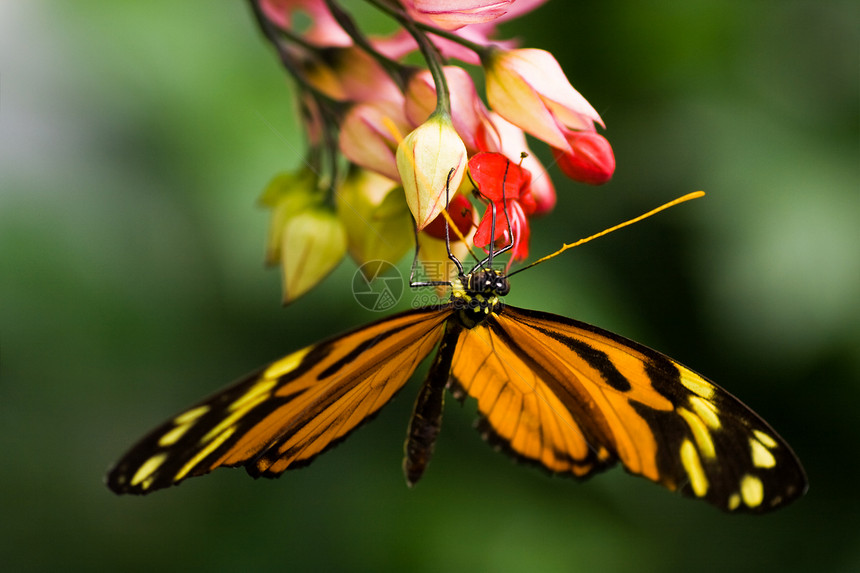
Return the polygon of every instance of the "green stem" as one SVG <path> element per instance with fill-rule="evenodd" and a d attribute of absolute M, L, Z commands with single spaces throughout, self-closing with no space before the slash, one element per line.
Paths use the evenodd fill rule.
<path fill-rule="evenodd" d="M 405 91 L 406 81 L 405 66 L 396 61 L 389 58 L 377 51 L 372 44 L 360 30 L 351 16 L 346 12 L 333 0 L 324 0 L 331 13 L 340 26 L 350 37 L 355 43 L 359 47 L 372 57 L 382 67 L 395 83 L 401 91 Z"/>
<path fill-rule="evenodd" d="M 406 14 L 400 10 L 395 10 L 377 0 L 368 0 L 373 4 L 394 17 L 416 41 L 433 79 L 437 95 L 437 104 L 434 114 L 442 113 L 451 116 L 450 93 L 444 73 L 441 57 L 436 48 L 425 34 L 417 28 L 416 23 Z"/>
<path fill-rule="evenodd" d="M 276 50 L 282 65 L 298 84 L 299 89 L 313 99 L 321 120 L 322 149 L 329 160 L 330 182 L 332 187 L 338 178 L 337 156 L 338 158 L 337 133 L 340 119 L 346 107 L 343 103 L 333 99 L 319 90 L 308 81 L 292 53 L 287 48 L 283 43 L 283 39 L 293 41 L 292 35 L 276 26 L 266 18 L 259 6 L 258 0 L 250 0 L 251 8 L 261 32 Z M 312 51 L 318 51 L 317 47 L 309 46 Z M 304 42 L 297 42 L 304 47 L 309 45 Z"/>
<path fill-rule="evenodd" d="M 402 19 L 408 19 L 416 27 L 421 30 L 446 39 L 462 46 L 476 53 L 482 61 L 484 60 L 494 48 L 491 46 L 485 46 L 468 40 L 452 32 L 438 28 L 429 24 L 413 21 L 402 9 L 393 7 L 383 0 L 366 0 L 371 4 L 393 17 L 402 23 Z"/>
<path fill-rule="evenodd" d="M 322 92 L 307 80 L 303 71 L 283 42 L 282 38 L 298 44 L 314 53 L 318 53 L 319 49 L 299 38 L 297 39 L 293 34 L 274 25 L 267 19 L 260 9 L 257 0 L 249 0 L 259 27 L 265 37 L 276 50 L 282 65 L 287 71 L 299 84 L 301 88 L 313 94 L 318 101 L 334 109 L 343 107 L 342 103 Z"/>

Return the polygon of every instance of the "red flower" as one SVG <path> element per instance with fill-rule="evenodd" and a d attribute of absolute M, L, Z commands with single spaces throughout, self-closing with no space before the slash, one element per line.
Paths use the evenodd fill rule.
<path fill-rule="evenodd" d="M 573 152 L 569 152 L 559 149 L 552 149 L 562 173 L 577 181 L 594 185 L 599 185 L 607 182 L 613 175 L 615 168 L 615 158 L 610 144 L 604 137 L 592 131 L 569 131 L 564 135 Z"/>
<path fill-rule="evenodd" d="M 473 241 L 475 246 L 484 248 L 492 244 L 497 248 L 513 243 L 512 260 L 524 260 L 528 255 L 528 243 L 530 232 L 527 217 L 535 212 L 536 206 L 535 200 L 530 190 L 531 173 L 499 153 L 477 153 L 469 162 L 470 177 L 477 187 L 479 195 L 490 203 L 479 224 Z M 495 210 L 495 236 L 491 238 L 493 219 L 493 206 Z"/>
<path fill-rule="evenodd" d="M 473 207 L 470 201 L 462 195 L 458 194 L 452 198 L 446 209 L 454 223 L 464 237 L 468 234 L 474 224 L 474 214 Z M 436 239 L 446 240 L 446 222 L 444 215 L 440 214 L 422 230 Z M 456 233 L 452 231 L 448 234 L 451 242 L 455 242 L 460 240 Z"/>

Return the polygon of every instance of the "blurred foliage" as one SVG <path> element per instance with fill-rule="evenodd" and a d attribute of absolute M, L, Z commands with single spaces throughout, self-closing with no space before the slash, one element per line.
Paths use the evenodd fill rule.
<path fill-rule="evenodd" d="M 582 485 L 515 465 L 485 446 L 470 426 L 475 406 L 451 403 L 433 465 L 418 488 L 407 491 L 398 467 L 415 384 L 347 442 L 303 470 L 255 483 L 240 471 L 224 471 L 142 499 L 116 498 L 100 482 L 107 466 L 144 431 L 227 381 L 294 348 L 372 318 L 349 295 L 353 265 L 345 263 L 323 286 L 291 307 L 281 308 L 277 272 L 262 269 L 266 215 L 254 202 L 271 175 L 299 164 L 303 142 L 296 126 L 289 86 L 241 2 L 70 2 L 6 2 L 0 4 L 0 420 L 4 455 L 0 560 L 6 570 L 172 570 L 181 568 L 394 571 L 673 571 L 856 570 L 860 565 L 856 524 L 860 299 L 858 135 L 858 11 L 854 2 L 806 0 L 648 2 L 553 2 L 505 30 L 556 54 L 572 81 L 603 115 L 618 159 L 618 173 L 610 185 L 596 190 L 557 180 L 559 209 L 534 227 L 533 253 L 545 253 L 693 189 L 706 189 L 708 197 L 595 242 L 516 278 L 510 302 L 584 319 L 658 348 L 712 377 L 763 415 L 793 445 L 809 472 L 811 492 L 793 506 L 765 517 L 729 516 L 614 470 Z"/>

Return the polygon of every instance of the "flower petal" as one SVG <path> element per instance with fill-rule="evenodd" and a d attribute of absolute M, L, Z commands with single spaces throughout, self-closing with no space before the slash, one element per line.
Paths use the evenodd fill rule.
<path fill-rule="evenodd" d="M 342 224 L 333 210 L 319 206 L 307 209 L 289 218 L 285 225 L 282 240 L 283 299 L 285 303 L 290 303 L 311 289 L 333 270 L 343 258 L 346 253 L 347 244 L 346 233 Z"/>
<path fill-rule="evenodd" d="M 613 176 L 615 168 L 615 157 L 610 144 L 603 136 L 591 131 L 571 132 L 566 136 L 572 152 L 555 149 L 553 151 L 560 169 L 569 177 L 577 181 L 594 185 L 599 185 L 607 182 Z"/>
<path fill-rule="evenodd" d="M 390 122 L 399 130 L 406 131 L 411 127 L 403 111 L 402 104 L 386 101 L 378 101 L 373 103 L 363 103 L 353 106 L 346 115 L 341 125 L 339 137 L 339 146 L 342 153 L 352 162 L 381 174 L 395 181 L 400 178 L 397 167 L 395 153 L 398 143 L 395 134 L 386 126 L 386 122 Z"/>
<path fill-rule="evenodd" d="M 443 113 L 434 113 L 428 120 L 409 134 L 398 146 L 396 154 L 397 168 L 404 187 L 407 203 L 420 230 L 437 217 L 446 204 L 446 194 L 453 195 L 461 183 L 465 169 L 467 154 L 465 146 L 452 125 L 450 116 Z"/>
<path fill-rule="evenodd" d="M 572 87 L 555 59 L 548 51 L 534 49 L 504 50 L 495 49 L 490 52 L 484 63 L 486 77 L 488 101 L 495 112 L 520 128 L 559 149 L 568 150 L 568 145 L 564 137 L 565 127 L 578 130 L 593 129 L 594 121 L 603 125 L 599 115 L 583 96 Z"/>
<path fill-rule="evenodd" d="M 402 189 L 396 182 L 370 171 L 353 167 L 335 195 L 337 211 L 346 231 L 349 252 L 355 261 L 360 265 L 372 260 L 383 260 L 395 265 L 414 245 L 414 239 L 412 222 Z"/>
<path fill-rule="evenodd" d="M 495 150 L 498 146 L 498 134 L 486 108 L 478 94 L 471 77 L 463 68 L 446 65 L 443 69 L 450 94 L 451 116 L 454 127 L 462 139 L 468 151 L 472 153 L 489 148 Z M 419 124 L 427 119 L 435 110 L 437 103 L 436 87 L 429 71 L 425 70 L 415 74 L 410 80 L 407 87 L 405 105 L 406 116 L 413 124 Z"/>

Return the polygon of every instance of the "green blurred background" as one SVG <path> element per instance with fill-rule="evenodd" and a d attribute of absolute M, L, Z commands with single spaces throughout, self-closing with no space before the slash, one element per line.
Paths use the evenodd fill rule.
<path fill-rule="evenodd" d="M 471 427 L 475 407 L 449 403 L 436 457 L 420 486 L 408 491 L 400 471 L 402 444 L 415 390 L 415 381 L 372 423 L 306 469 L 256 483 L 239 470 L 224 470 L 145 498 L 117 498 L 102 485 L 103 472 L 134 440 L 170 415 L 227 382 L 289 350 L 379 316 L 360 309 L 349 292 L 354 265 L 345 262 L 321 287 L 288 309 L 280 306 L 279 275 L 261 266 L 266 216 L 254 202 L 271 175 L 298 166 L 302 145 L 288 83 L 241 2 L 5 2 L 0 5 L 0 412 L 3 466 L 0 493 L 0 561 L 4 570 L 172 570 L 181 568 L 393 571 L 847 571 L 860 569 L 857 484 L 860 315 L 860 176 L 858 172 L 858 10 L 854 2 L 816 0 L 641 2 L 553 2 L 504 31 L 556 54 L 571 80 L 602 114 L 619 163 L 616 178 L 603 189 L 574 185 L 555 172 L 560 207 L 535 226 L 532 253 L 543 254 L 692 190 L 705 189 L 709 196 L 590 244 L 516 278 L 509 302 L 587 320 L 659 349 L 713 378 L 758 411 L 791 443 L 809 471 L 809 495 L 782 511 L 761 517 L 730 516 L 614 470 L 582 484 L 514 465 L 485 445 Z"/>

